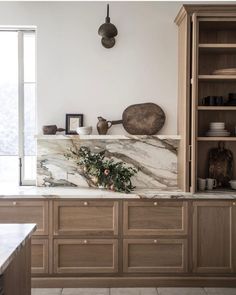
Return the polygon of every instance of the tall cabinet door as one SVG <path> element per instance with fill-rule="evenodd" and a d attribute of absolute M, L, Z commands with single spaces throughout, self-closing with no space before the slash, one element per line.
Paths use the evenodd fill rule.
<path fill-rule="evenodd" d="M 198 124 L 197 121 L 198 91 L 198 74 L 199 76 L 198 67 L 198 55 L 199 33 L 199 24 L 198 17 L 196 13 L 194 13 L 192 17 L 192 61 L 191 84 L 191 168 L 190 187 L 190 191 L 195 193 L 196 189 L 197 161 L 197 135 L 198 131 L 197 128 Z"/>
<path fill-rule="evenodd" d="M 230 273 L 235 272 L 233 253 L 236 244 L 232 245 L 235 240 L 235 228 L 234 221 L 236 220 L 235 215 L 235 203 L 230 201 L 197 201 L 193 203 L 193 271 L 196 273 Z"/>

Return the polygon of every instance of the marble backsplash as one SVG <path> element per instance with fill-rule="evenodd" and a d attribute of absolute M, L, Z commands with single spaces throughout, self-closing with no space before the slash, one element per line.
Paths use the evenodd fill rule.
<path fill-rule="evenodd" d="M 132 179 L 132 183 L 138 188 L 154 188 L 162 190 L 175 190 L 178 188 L 177 183 L 177 156 L 179 139 L 178 136 L 102 136 L 77 136 L 54 135 L 50 136 L 37 136 L 37 186 L 46 186 L 50 187 L 61 186 L 90 187 L 87 181 L 79 171 L 76 164 L 73 160 L 67 160 L 65 155 L 72 146 L 78 148 L 82 146 L 88 147 L 94 152 L 104 150 L 106 151 L 106 157 L 125 162 L 130 166 L 136 167 L 139 171 Z"/>

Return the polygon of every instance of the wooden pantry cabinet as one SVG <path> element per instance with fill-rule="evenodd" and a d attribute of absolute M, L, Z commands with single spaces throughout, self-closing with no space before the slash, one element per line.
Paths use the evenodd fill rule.
<path fill-rule="evenodd" d="M 229 93 L 236 93 L 236 74 L 219 74 L 215 72 L 216 70 L 236 67 L 236 5 L 184 5 L 177 16 L 175 21 L 178 26 L 178 56 L 179 66 L 178 79 L 179 83 L 178 90 L 178 129 L 181 136 L 179 151 L 179 187 L 185 191 L 197 192 L 197 178 L 208 178 L 208 154 L 210 149 L 217 148 L 220 141 L 225 142 L 225 147 L 231 150 L 236 159 L 236 135 L 235 131 L 236 121 L 236 106 L 225 104 Z M 227 130 L 230 132 L 230 136 L 213 136 L 207 132 L 211 122 L 224 122 Z M 224 104 L 220 105 L 207 105 L 203 103 L 203 98 L 208 96 L 222 96 L 224 99 Z M 233 175 L 233 179 L 236 179 L 236 165 L 234 165 Z"/>

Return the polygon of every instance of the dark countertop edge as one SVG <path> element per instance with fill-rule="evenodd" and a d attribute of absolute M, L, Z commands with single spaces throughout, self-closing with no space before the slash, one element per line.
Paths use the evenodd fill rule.
<path fill-rule="evenodd" d="M 28 223 L 29 225 L 31 224 L 33 226 L 31 230 L 29 232 L 19 244 L 11 254 L 6 258 L 5 262 L 1 265 L 0 266 L 0 275 L 2 275 L 5 271 L 9 265 L 13 260 L 14 258 L 25 244 L 31 237 L 34 231 L 36 230 L 37 226 L 35 223 Z"/>

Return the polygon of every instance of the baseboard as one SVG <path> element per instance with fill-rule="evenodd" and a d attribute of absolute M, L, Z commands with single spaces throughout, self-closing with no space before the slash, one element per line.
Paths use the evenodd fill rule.
<path fill-rule="evenodd" d="M 32 288 L 72 288 L 87 287 L 93 288 L 124 287 L 236 287 L 236 276 L 224 277 L 207 277 L 198 276 L 194 277 L 62 277 L 37 277 L 32 278 Z"/>

